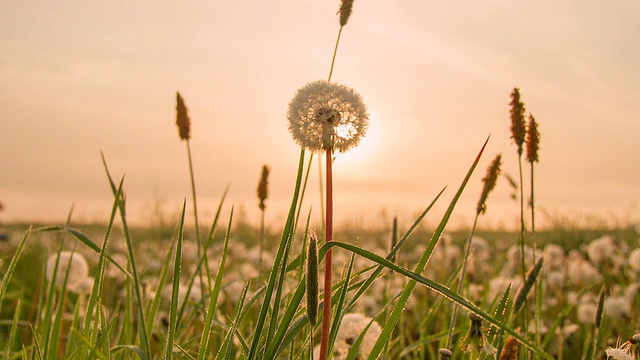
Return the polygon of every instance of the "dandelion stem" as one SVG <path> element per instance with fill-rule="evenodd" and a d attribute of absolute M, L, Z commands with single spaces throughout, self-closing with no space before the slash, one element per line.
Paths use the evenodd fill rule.
<path fill-rule="evenodd" d="M 324 302 L 323 308 L 322 329 L 320 355 L 320 360 L 327 360 L 327 356 L 331 322 L 331 288 L 332 250 L 328 250 L 325 256 Z M 333 219 L 332 182 L 332 150 L 327 148 L 326 153 L 326 222 L 325 231 L 325 242 L 332 241 L 333 231 Z"/>

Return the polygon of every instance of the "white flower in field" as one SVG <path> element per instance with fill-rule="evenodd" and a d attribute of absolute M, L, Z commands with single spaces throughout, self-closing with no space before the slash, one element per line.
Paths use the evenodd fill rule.
<path fill-rule="evenodd" d="M 590 283 L 598 283 L 602 281 L 602 276 L 598 268 L 597 268 L 590 262 L 581 258 L 580 259 L 576 259 L 569 262 L 567 274 L 570 282 L 575 285 L 580 287 L 586 285 Z"/>
<path fill-rule="evenodd" d="M 628 264 L 631 269 L 636 273 L 640 273 L 640 248 L 637 248 L 632 251 L 629 255 L 628 260 Z"/>
<path fill-rule="evenodd" d="M 561 290 L 564 288 L 566 281 L 566 274 L 562 271 L 554 270 L 546 274 L 545 284 L 548 289 L 555 290 Z"/>
<path fill-rule="evenodd" d="M 80 285 L 89 275 L 89 267 L 87 261 L 80 253 L 67 251 L 60 251 L 59 258 L 55 280 L 53 280 L 53 274 L 56 268 L 56 262 L 58 259 L 58 254 L 53 254 L 48 258 L 46 270 L 46 277 L 47 281 L 54 281 L 58 288 L 62 288 L 67 273 L 68 271 L 67 286 L 67 290 L 74 292 L 76 292 Z"/>
<path fill-rule="evenodd" d="M 613 255 L 615 251 L 616 247 L 616 243 L 614 238 L 610 236 L 604 236 L 594 240 L 590 243 L 587 248 L 587 253 L 590 260 L 596 264 L 600 264 L 610 259 Z"/>
<path fill-rule="evenodd" d="M 618 342 L 619 347 L 615 348 L 610 348 L 605 351 L 608 358 L 610 357 L 616 360 L 635 360 L 638 352 L 638 344 L 640 341 L 640 334 L 635 334 L 633 337 L 621 345 L 620 346 Z"/>
<path fill-rule="evenodd" d="M 564 249 L 560 246 L 556 244 L 548 244 L 544 247 L 543 254 L 544 259 L 544 264 L 545 269 L 550 270 L 555 270 L 563 268 L 565 257 L 565 253 Z"/>
<path fill-rule="evenodd" d="M 578 304 L 576 312 L 577 314 L 577 321 L 582 324 L 595 324 L 597 307 L 596 303 L 588 302 L 582 302 Z"/>
<path fill-rule="evenodd" d="M 498 276 L 490 280 L 489 287 L 487 293 L 486 298 L 489 303 L 502 296 L 509 286 L 511 286 L 509 294 L 509 298 L 513 299 L 519 288 L 522 282 L 520 278 L 514 278 L 503 276 Z"/>
<path fill-rule="evenodd" d="M 106 265 L 105 273 L 105 277 L 114 279 L 118 281 L 122 281 L 126 280 L 126 275 L 116 266 L 110 261 Z M 124 269 L 126 269 L 128 262 L 128 258 L 125 254 L 119 253 L 114 253 L 111 257 L 116 263 Z"/>
<path fill-rule="evenodd" d="M 293 138 L 299 145 L 312 151 L 321 151 L 329 149 L 343 152 L 353 147 L 357 146 L 367 129 L 368 123 L 368 116 L 366 107 L 360 95 L 352 89 L 346 86 L 323 80 L 319 80 L 307 84 L 298 90 L 289 105 L 287 116 L 289 123 L 289 130 Z"/>
<path fill-rule="evenodd" d="M 365 315 L 358 313 L 349 313 L 344 315 L 337 334 L 333 351 L 332 359 L 337 360 L 345 360 L 351 348 L 370 323 L 371 323 L 363 338 L 359 348 L 357 359 L 363 359 L 368 357 L 382 331 L 378 323 Z M 314 350 L 314 359 L 319 358 L 319 345 Z"/>
<path fill-rule="evenodd" d="M 503 275 L 510 275 L 521 274 L 522 260 L 521 253 L 521 249 L 519 245 L 512 245 L 507 251 L 507 263 L 502 271 Z M 535 261 L 534 258 L 534 250 L 532 247 L 524 245 L 524 249 L 525 263 L 525 267 L 527 270 L 533 267 L 542 254 L 540 250 L 535 251 Z"/>
<path fill-rule="evenodd" d="M 93 288 L 95 280 L 95 278 L 93 277 L 88 276 L 78 285 L 76 289 L 75 289 L 77 293 L 82 294 L 90 294 Z"/>
<path fill-rule="evenodd" d="M 628 302 L 632 304 L 635 302 L 636 297 L 640 292 L 640 283 L 634 283 L 627 286 L 624 291 L 624 294 Z"/>
<path fill-rule="evenodd" d="M 603 306 L 603 310 L 605 315 L 610 318 L 615 319 L 620 319 L 629 318 L 631 311 L 631 305 L 626 297 L 620 296 L 612 297 L 614 296 L 605 298 Z"/>
<path fill-rule="evenodd" d="M 618 348 L 610 348 L 605 350 L 607 357 L 610 357 L 616 360 L 635 360 L 635 356 L 633 355 L 629 352 L 625 350 Z"/>

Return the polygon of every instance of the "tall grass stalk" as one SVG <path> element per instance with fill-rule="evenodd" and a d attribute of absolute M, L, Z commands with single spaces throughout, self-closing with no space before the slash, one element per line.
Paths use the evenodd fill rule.
<path fill-rule="evenodd" d="M 461 270 L 459 274 L 457 292 L 461 295 L 466 284 L 466 268 L 468 260 L 471 254 L 471 246 L 472 240 L 475 235 L 478 220 L 480 215 L 486 212 L 486 201 L 489 194 L 493 189 L 495 187 L 500 170 L 501 162 L 501 155 L 499 154 L 494 159 L 487 170 L 486 176 L 482 180 L 484 184 L 477 207 L 472 228 L 465 245 L 465 250 Z M 457 319 L 458 306 L 454 303 L 450 320 L 449 329 L 449 334 L 447 340 L 447 348 L 451 348 L 455 328 Z"/>
<path fill-rule="evenodd" d="M 271 306 L 271 301 L 278 276 L 278 271 L 281 265 L 286 267 L 286 259 L 284 259 L 285 249 L 292 240 L 292 237 L 295 231 L 294 224 L 294 219 L 298 203 L 302 180 L 302 174 L 304 166 L 305 153 L 305 149 L 301 148 L 296 181 L 293 197 L 286 222 L 270 274 L 265 292 L 265 296 L 256 323 L 250 348 L 246 359 L 252 359 L 261 358 L 259 355 L 259 345 L 262 339 L 263 331 L 266 324 L 267 316 L 270 310 L 273 310 L 272 316 L 277 316 L 277 309 Z M 279 294 L 275 294 L 277 299 Z"/>
<path fill-rule="evenodd" d="M 187 150 L 189 170 L 191 188 L 193 205 L 197 251 L 198 258 L 200 258 L 202 253 L 199 222 L 194 172 L 190 143 L 191 120 L 188 114 L 188 110 L 179 92 L 176 95 L 176 125 L 177 123 L 180 138 L 185 141 Z M 207 294 L 208 288 L 204 286 L 203 275 L 200 271 L 200 288 L 202 295 Z M 209 271 L 208 262 L 205 256 L 205 267 L 207 282 L 209 284 L 211 279 Z"/>
<path fill-rule="evenodd" d="M 125 240 L 130 269 L 133 279 L 132 287 L 133 287 L 134 296 L 130 296 L 127 298 L 133 301 L 135 295 L 137 313 L 140 344 L 141 348 L 141 352 L 145 355 L 147 359 L 151 359 L 151 351 L 149 345 L 149 335 L 146 330 L 146 326 L 143 297 L 141 292 L 142 286 L 135 259 L 133 243 L 131 237 L 126 215 L 125 199 L 121 192 L 120 195 L 108 169 L 107 163 L 103 153 L 101 154 L 103 165 L 111 187 L 114 197 L 119 197 L 118 206 L 122 224 L 122 228 Z"/>

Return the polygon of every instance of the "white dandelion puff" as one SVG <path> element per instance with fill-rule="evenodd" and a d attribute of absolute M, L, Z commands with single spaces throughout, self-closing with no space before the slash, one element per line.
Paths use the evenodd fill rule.
<path fill-rule="evenodd" d="M 46 270 L 46 277 L 47 281 L 54 281 L 58 288 L 62 288 L 67 272 L 68 272 L 67 284 L 67 289 L 74 292 L 78 292 L 82 283 L 89 277 L 89 267 L 85 257 L 76 252 L 61 251 L 59 255 L 59 260 L 57 260 L 59 254 L 53 254 L 48 258 Z M 56 268 L 56 261 L 58 261 L 57 271 L 56 273 L 55 280 L 53 280 L 54 271 Z"/>
<path fill-rule="evenodd" d="M 307 84 L 299 89 L 290 103 L 287 115 L 290 133 L 296 142 L 303 147 L 313 151 L 335 150 L 343 152 L 358 145 L 367 130 L 369 116 L 365 105 L 360 95 L 354 90 L 346 86 L 323 80 L 319 80 Z"/>

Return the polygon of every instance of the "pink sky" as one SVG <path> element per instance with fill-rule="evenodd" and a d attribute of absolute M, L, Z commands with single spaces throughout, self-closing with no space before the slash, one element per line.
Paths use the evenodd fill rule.
<path fill-rule="evenodd" d="M 266 221 L 279 228 L 292 194 L 299 150 L 288 133 L 285 115 L 291 96 L 306 82 L 327 78 L 338 28 L 338 1 L 284 0 L 157 2 L 75 2 L 10 2 L 4 5 L 0 20 L 0 178 L 1 220 L 62 221 L 73 202 L 77 219 L 106 221 L 111 205 L 111 195 L 100 159 L 102 149 L 115 176 L 126 174 L 126 191 L 132 220 L 142 222 L 152 218 L 154 205 L 159 202 L 167 214 L 177 214 L 184 198 L 191 198 L 185 147 L 175 128 L 175 91 L 182 92 L 192 120 L 192 145 L 198 195 L 204 222 L 208 223 L 226 185 L 231 184 L 225 213 L 233 203 L 251 223 L 258 220 L 256 188 L 263 163 L 272 168 Z M 536 200 L 541 212 L 587 214 L 633 222 L 640 221 L 640 121 L 640 49 L 638 45 L 640 5 L 637 1 L 452 1 L 447 2 L 360 0 L 343 32 L 332 80 L 351 86 L 363 96 L 371 115 L 369 132 L 360 147 L 335 159 L 335 211 L 338 222 L 379 224 L 397 214 L 407 224 L 444 186 L 449 186 L 427 223 L 437 223 L 485 138 L 492 134 L 486 152 L 454 215 L 458 224 L 470 222 L 486 168 L 497 153 L 503 153 L 503 172 L 517 176 L 517 156 L 509 138 L 509 93 L 518 86 L 527 109 L 535 115 L 542 133 L 540 163 L 536 165 Z M 516 226 L 517 208 L 503 179 L 489 199 L 485 224 Z M 316 164 L 304 207 L 319 215 Z"/>

